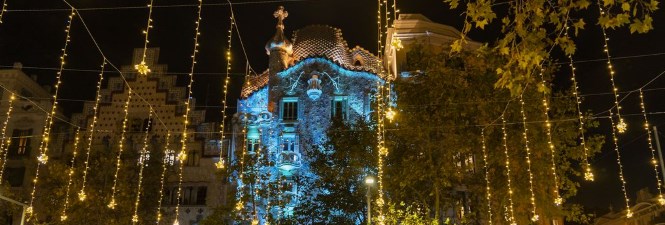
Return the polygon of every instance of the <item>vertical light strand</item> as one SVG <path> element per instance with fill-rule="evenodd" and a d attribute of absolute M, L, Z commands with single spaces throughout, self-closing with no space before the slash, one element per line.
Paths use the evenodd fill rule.
<path fill-rule="evenodd" d="M 139 166 L 138 181 L 136 192 L 136 199 L 135 199 L 133 215 L 131 220 L 132 224 L 137 224 L 139 220 L 138 210 L 140 203 L 140 199 L 142 191 L 143 173 L 145 166 L 146 168 L 147 161 L 149 157 L 149 153 L 147 149 L 148 147 L 148 140 L 150 133 L 152 124 L 152 120 L 153 110 L 151 106 L 150 108 L 148 118 L 147 125 L 144 129 L 143 145 L 139 153 L 138 166 Z"/>
<path fill-rule="evenodd" d="M 256 144 L 257 145 L 253 148 L 255 153 L 256 160 L 255 167 L 255 174 L 253 200 L 253 225 L 254 223 L 258 224 L 259 222 L 257 206 L 257 203 L 260 198 L 258 189 L 261 184 L 260 174 L 261 164 L 261 154 L 262 146 L 261 142 L 262 132 L 262 128 L 258 127 L 258 138 Z"/>
<path fill-rule="evenodd" d="M 164 148 L 163 153 L 164 151 L 164 156 L 162 165 L 162 169 L 160 177 L 160 182 L 159 195 L 157 207 L 156 220 L 156 224 L 158 224 L 159 225 L 162 219 L 162 214 L 161 209 L 163 201 L 163 197 L 165 180 L 166 172 L 167 170 L 171 152 L 169 148 L 170 146 L 171 131 L 167 131 L 167 135 L 166 135 Z"/>
<path fill-rule="evenodd" d="M 508 222 L 510 222 L 510 225 L 517 225 L 514 215 L 514 211 L 513 194 L 511 174 L 510 167 L 510 158 L 508 144 L 508 137 L 506 127 L 506 121 L 504 115 L 501 115 L 502 125 L 502 129 L 504 153 L 506 158 L 505 165 L 506 171 L 507 185 L 508 193 L 509 207 L 508 205 L 509 215 Z"/>
<path fill-rule="evenodd" d="M 60 61 L 60 65 L 57 73 L 56 74 L 56 82 L 54 86 L 53 102 L 51 108 L 50 113 L 47 114 L 43 130 L 42 139 L 40 143 L 39 150 L 38 162 L 36 165 L 35 176 L 33 180 L 33 187 L 30 196 L 29 206 L 26 210 L 27 214 L 31 215 L 34 211 L 33 205 L 35 197 L 41 164 L 46 164 L 48 160 L 48 152 L 50 133 L 53 124 L 53 120 L 56 116 L 58 99 L 57 98 L 59 89 L 61 82 L 61 78 L 67 55 L 67 49 L 71 40 L 70 33 L 75 14 L 74 8 L 71 9 L 67 19 L 67 24 L 65 30 L 65 38 L 64 47 L 61 49 L 62 53 L 59 59 Z"/>
<path fill-rule="evenodd" d="M 124 115 L 121 129 L 121 133 L 118 145 L 119 145 L 119 149 L 117 153 L 116 164 L 116 169 L 114 175 L 114 179 L 113 183 L 112 190 L 111 200 L 107 206 L 112 209 L 116 209 L 115 208 L 117 204 L 115 198 L 117 190 L 118 175 L 121 168 L 121 158 L 124 148 L 127 129 L 128 116 L 129 112 L 129 108 L 131 100 L 132 90 L 127 85 L 128 91 L 127 98 L 124 104 Z"/>
<path fill-rule="evenodd" d="M 381 65 L 382 55 L 382 48 L 383 50 L 382 43 L 383 34 L 382 29 L 382 11 L 381 13 L 382 5 L 382 0 L 377 0 L 377 29 L 378 35 L 377 33 L 378 38 L 377 47 L 377 55 L 379 59 L 379 63 L 378 61 L 379 66 Z"/>
<path fill-rule="evenodd" d="M 652 139 L 652 135 L 648 118 L 647 116 L 645 103 L 643 91 L 640 87 L 639 91 L 640 93 L 640 104 L 642 112 L 644 119 L 644 127 L 647 132 L 648 147 L 651 153 L 651 162 L 654 166 L 654 170 L 657 183 L 658 197 L 658 203 L 661 205 L 665 205 L 665 199 L 662 192 L 662 182 L 660 178 L 658 166 L 658 162 L 656 159 L 656 151 L 653 145 Z"/>
<path fill-rule="evenodd" d="M 491 193 L 491 185 L 488 164 L 488 158 L 486 146 L 485 131 L 484 127 L 481 131 L 482 155 L 483 153 L 483 167 L 485 174 L 486 189 L 486 193 L 488 220 L 488 224 L 491 225 L 493 224 L 492 220 Z"/>
<path fill-rule="evenodd" d="M 96 93 L 95 102 L 93 106 L 93 116 L 91 124 L 89 126 L 87 143 L 86 150 L 86 157 L 84 163 L 84 168 L 82 178 L 82 185 L 80 190 L 78 194 L 79 201 L 85 201 L 87 197 L 85 190 L 87 183 L 87 177 L 89 169 L 89 164 L 90 154 L 93 142 L 94 136 L 95 127 L 97 122 L 98 116 L 98 109 L 101 98 L 101 88 L 103 80 L 104 72 L 105 72 L 106 58 L 104 58 L 99 75 L 99 80 L 98 78 Z"/>
<path fill-rule="evenodd" d="M 70 190 L 73 179 L 73 176 L 75 172 L 75 160 L 78 154 L 78 147 L 80 139 L 80 128 L 77 128 L 75 132 L 74 143 L 73 142 L 72 153 L 72 157 L 70 161 L 70 167 L 68 173 L 68 181 L 66 187 L 66 191 L 64 203 L 60 219 L 62 221 L 66 221 L 68 218 L 67 214 L 67 210 L 69 206 L 69 202 Z"/>
<path fill-rule="evenodd" d="M 531 221 L 535 222 L 539 220 L 539 217 L 537 213 L 537 208 L 534 190 L 533 183 L 533 175 L 531 167 L 531 151 L 530 149 L 528 135 L 527 118 L 525 110 L 525 103 L 521 94 L 520 96 L 520 110 L 522 118 L 523 127 L 524 129 L 523 136 L 525 147 L 526 154 L 525 158 L 527 165 L 527 171 L 529 179 L 530 200 L 532 208 L 532 214 Z"/>
<path fill-rule="evenodd" d="M 3 19 L 2 21 L 5 12 L 7 11 L 7 6 L 8 6 L 6 2 L 8 0 L 3 0 L 2 5 L 2 7 L 0 11 L 0 24 L 4 23 L 3 22 Z"/>
<path fill-rule="evenodd" d="M 550 109 L 547 93 L 543 91 L 543 97 L 542 102 L 543 106 L 543 110 L 545 118 L 545 130 L 547 137 L 547 142 L 551 157 L 551 173 L 553 181 L 553 187 L 552 187 L 554 195 L 554 204 L 558 206 L 562 204 L 563 200 L 560 195 L 559 189 L 559 185 L 558 176 L 556 168 L 556 150 L 555 146 L 553 142 L 552 133 L 552 126 L 549 115 Z M 541 68 L 540 74 L 541 80 L 542 89 L 547 91 L 547 83 L 544 77 L 544 69 Z"/>
<path fill-rule="evenodd" d="M 617 132 L 618 128 L 614 126 L 616 125 L 615 124 L 613 116 L 614 116 L 612 111 L 610 111 L 610 115 L 609 117 L 612 127 L 612 133 L 613 139 L 614 149 L 617 155 L 617 164 L 619 168 L 619 175 L 620 181 L 622 186 L 623 196 L 625 200 L 626 208 L 626 218 L 630 218 L 634 215 L 633 214 L 630 208 L 630 200 L 629 200 L 626 187 L 627 183 L 624 176 L 623 168 L 621 160 L 620 150 L 619 149 Z"/>
<path fill-rule="evenodd" d="M 215 164 L 218 169 L 224 169 L 226 162 L 224 156 L 223 142 L 225 138 L 225 126 L 227 105 L 228 87 L 230 82 L 231 60 L 231 52 L 233 32 L 233 28 L 235 24 L 234 20 L 233 11 L 231 11 L 230 24 L 228 32 L 228 37 L 226 53 L 226 71 L 223 86 L 221 113 L 222 114 L 221 118 L 220 127 L 220 135 L 222 143 L 222 147 L 220 150 L 219 161 Z"/>
<path fill-rule="evenodd" d="M 614 102 L 618 119 L 616 126 L 618 133 L 624 133 L 627 129 L 627 125 L 621 115 L 621 107 L 619 103 L 619 93 L 618 89 L 615 84 L 615 73 L 612 62 L 608 44 L 609 44 L 609 38 L 606 31 L 605 26 L 604 28 L 601 24 L 601 28 L 603 36 L 604 43 L 603 50 L 606 56 L 607 60 L 608 72 L 609 72 L 612 89 L 614 97 Z M 601 17 L 605 15 L 606 12 L 603 8 L 603 4 L 598 0 L 598 5 Z"/>
<path fill-rule="evenodd" d="M 185 112 L 183 116 L 184 121 L 181 139 L 181 149 L 178 157 L 180 162 L 178 172 L 178 182 L 177 195 L 176 199 L 180 199 L 182 192 L 183 169 L 183 165 L 186 159 L 187 143 L 189 134 L 188 131 L 188 127 L 190 122 L 189 117 L 191 109 L 192 90 L 194 81 L 194 73 L 196 65 L 196 61 L 199 49 L 200 25 L 202 19 L 201 15 L 203 0 L 198 0 L 196 20 L 195 23 L 195 28 L 194 43 L 191 58 L 192 59 L 190 71 L 188 75 L 189 76 L 189 80 L 187 88 L 187 98 L 185 101 Z M 175 214 L 174 225 L 178 225 L 179 223 L 178 219 L 180 212 L 180 201 L 178 201 L 175 208 Z"/>
<path fill-rule="evenodd" d="M 384 101 L 384 97 L 383 93 L 384 89 L 383 84 L 379 81 L 377 84 L 377 129 L 378 155 L 377 175 L 378 197 L 376 202 L 378 214 L 378 218 L 377 223 L 381 225 L 385 224 L 383 212 L 383 207 L 385 204 L 383 184 L 383 163 L 384 157 L 388 154 L 388 150 L 385 145 L 384 132 L 384 113 L 385 108 Z"/>
<path fill-rule="evenodd" d="M 146 60 L 147 48 L 149 41 L 149 32 L 153 27 L 152 23 L 153 23 L 152 17 L 153 7 L 153 0 L 150 0 L 148 5 L 147 6 L 149 10 L 147 22 L 146 29 L 141 32 L 144 34 L 144 46 L 142 55 L 142 59 L 140 63 L 135 65 L 135 69 L 137 70 L 139 74 L 146 75 L 151 72 L 151 70 L 148 66 L 145 61 Z"/>
<path fill-rule="evenodd" d="M 395 21 L 399 19 L 398 16 L 399 10 L 397 8 L 397 0 L 393 0 L 392 8 L 393 10 L 393 15 L 394 19 L 392 25 L 392 27 L 395 27 Z"/>
<path fill-rule="evenodd" d="M 4 180 L 4 178 L 3 177 L 7 159 L 8 151 L 9 146 L 11 142 L 11 137 L 7 137 L 6 132 L 11 116 L 11 114 L 13 110 L 13 103 L 15 99 L 16 98 L 14 93 L 12 93 L 9 99 L 8 105 L 8 109 L 6 113 L 6 117 L 1 131 L 0 150 L 0 154 L 2 154 L 2 161 L 0 167 L 0 184 L 1 186 Z"/>
<path fill-rule="evenodd" d="M 577 108 L 578 118 L 578 127 L 579 137 L 583 152 L 583 157 L 582 161 L 584 169 L 584 179 L 587 181 L 594 181 L 594 176 L 592 171 L 591 166 L 588 160 L 588 148 L 586 144 L 586 140 L 584 130 L 584 118 L 583 113 L 581 109 L 581 103 L 582 103 L 579 91 L 579 85 L 576 78 L 576 69 L 574 66 L 573 59 L 572 55 L 568 55 L 569 62 L 569 66 L 571 70 L 571 80 L 573 84 L 573 94 L 575 98 Z M 569 26 L 566 23 L 565 34 L 567 37 L 568 35 Z"/>
<path fill-rule="evenodd" d="M 247 150 L 247 123 L 248 115 L 246 112 L 243 117 L 241 122 L 243 123 L 242 135 L 243 145 L 241 150 L 240 163 L 240 170 L 238 183 L 237 190 L 239 199 L 236 203 L 235 208 L 238 213 L 244 216 L 244 212 L 242 211 L 244 208 L 244 201 L 243 203 L 244 195 L 244 163 Z"/>

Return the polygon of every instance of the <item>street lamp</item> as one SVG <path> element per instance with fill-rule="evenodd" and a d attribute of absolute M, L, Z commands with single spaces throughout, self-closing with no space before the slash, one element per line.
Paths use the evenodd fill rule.
<path fill-rule="evenodd" d="M 370 176 L 366 176 L 368 177 L 365 177 L 365 183 L 367 187 L 366 197 L 367 199 L 367 224 L 370 225 L 371 225 L 371 191 L 370 193 L 371 188 L 375 182 L 375 181 L 374 177 Z"/>

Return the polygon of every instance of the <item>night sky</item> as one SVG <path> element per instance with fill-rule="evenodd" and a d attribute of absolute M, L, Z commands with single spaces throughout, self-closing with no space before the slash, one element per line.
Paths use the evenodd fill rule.
<path fill-rule="evenodd" d="M 352 0 L 312 0 L 258 3 L 248 1 L 234 1 L 235 14 L 251 66 L 259 73 L 267 68 L 268 58 L 263 47 L 275 30 L 275 20 L 271 14 L 280 5 L 285 6 L 290 16 L 285 20 L 286 32 L 290 37 L 293 31 L 311 24 L 325 24 L 340 28 L 350 47 L 359 45 L 371 51 L 376 52 L 376 2 Z M 64 2 L 36 0 L 8 0 L 8 10 L 0 27 L 0 67 L 12 67 L 13 62 L 23 62 L 25 73 L 38 76 L 39 84 L 53 85 L 59 60 L 64 39 L 64 27 L 69 10 Z M 111 9 L 83 10 L 81 15 L 109 60 L 117 66 L 130 64 L 133 49 L 144 46 L 141 31 L 145 27 L 147 12 L 146 4 L 138 0 L 97 1 L 93 0 L 70 0 L 76 8 L 115 7 L 137 6 L 131 9 Z M 203 0 L 208 5 L 204 6 L 200 41 L 201 45 L 194 86 L 194 92 L 199 107 L 208 107 L 207 118 L 210 122 L 218 120 L 221 85 L 225 68 L 224 53 L 229 22 L 229 8 L 224 0 Z M 655 30 L 647 34 L 630 34 L 626 28 L 610 31 L 610 51 L 614 57 L 655 54 L 651 56 L 626 59 L 615 59 L 617 85 L 621 91 L 635 90 L 665 70 L 665 14 L 661 10 L 655 16 Z M 189 68 L 196 8 L 194 0 L 155 0 L 155 6 L 187 5 L 179 7 L 156 7 L 154 11 L 154 28 L 150 33 L 150 46 L 161 47 L 160 64 L 168 64 L 170 73 L 180 73 L 179 84 L 184 85 Z M 655 193 L 656 188 L 641 117 L 637 93 L 632 93 L 623 103 L 623 113 L 629 125 L 629 132 L 621 136 L 620 142 L 629 191 L 632 196 L 639 188 L 648 187 Z M 616 156 L 608 138 L 603 152 L 591 160 L 597 180 L 592 183 L 582 182 L 581 191 L 573 201 L 583 204 L 592 212 L 603 213 L 612 203 L 615 209 L 622 209 L 623 201 L 617 173 Z M 585 97 L 583 107 L 597 113 L 609 109 L 613 102 L 605 60 L 577 63 L 581 94 L 602 94 Z M 64 72 L 60 95 L 61 103 L 66 114 L 80 112 L 83 100 L 93 100 L 98 72 L 71 71 Z M 76 19 L 73 28 L 66 69 L 97 70 L 102 60 L 80 21 Z M 397 2 L 402 13 L 420 13 L 437 22 L 461 28 L 463 18 L 459 10 L 453 11 L 441 0 L 411 0 Z M 603 59 L 602 36 L 596 23 L 597 13 L 593 4 L 584 14 L 587 26 L 577 39 L 578 49 L 575 60 Z M 233 51 L 233 76 L 229 99 L 231 104 L 235 104 L 245 68 L 245 59 L 236 36 Z M 646 89 L 664 89 L 645 92 L 649 112 L 665 112 L 665 105 L 662 100 L 665 95 L 665 76 L 650 84 Z M 497 39 L 499 25 L 495 23 L 486 31 L 475 31 L 470 34 L 471 39 L 483 42 L 491 42 Z M 555 88 L 567 88 L 569 71 L 564 65 L 556 78 Z M 665 124 L 665 114 L 654 114 L 650 116 L 652 126 Z M 609 136 L 609 120 L 601 119 L 601 127 L 593 132 Z M 564 62 L 565 58 L 555 51 L 555 59 Z M 665 135 L 660 136 L 665 143 Z M 665 126 L 661 130 L 665 133 Z"/>

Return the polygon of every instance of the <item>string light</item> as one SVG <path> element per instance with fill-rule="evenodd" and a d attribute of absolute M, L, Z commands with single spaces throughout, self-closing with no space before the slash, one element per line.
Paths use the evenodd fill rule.
<path fill-rule="evenodd" d="M 134 207 L 134 213 L 131 220 L 133 225 L 139 222 L 138 209 L 140 204 L 141 190 L 142 190 L 143 174 L 144 169 L 146 166 L 149 155 L 149 153 L 147 149 L 148 145 L 148 138 L 150 133 L 152 122 L 152 117 L 153 111 L 150 107 L 147 125 L 145 128 L 142 148 L 140 152 L 139 157 L 138 166 L 139 164 L 138 182 L 136 192 L 136 197 Z"/>
<path fill-rule="evenodd" d="M 135 69 L 140 73 L 138 74 L 146 75 L 151 72 L 151 70 L 148 66 L 145 61 L 146 58 L 147 48 L 149 41 L 149 32 L 151 28 L 153 28 L 152 24 L 153 0 L 150 0 L 150 2 L 147 6 L 149 10 L 146 28 L 142 33 L 143 33 L 145 38 L 142 59 L 140 63 L 135 65 Z M 200 3 L 199 6 L 200 8 Z"/>
<path fill-rule="evenodd" d="M 0 152 L 2 155 L 2 163 L 0 167 L 0 184 L 1 186 L 4 180 L 3 177 L 7 159 L 8 151 L 9 146 L 11 142 L 11 138 L 7 138 L 6 132 L 13 108 L 13 103 L 15 99 L 15 95 L 16 94 L 12 93 L 9 99 L 8 105 L 8 109 L 6 113 L 6 117 L 1 131 L 0 130 L 1 135 L 0 146 Z"/>
<path fill-rule="evenodd" d="M 545 117 L 545 132 L 546 130 L 548 148 L 549 148 L 551 156 L 551 168 L 552 176 L 554 187 L 553 186 L 554 198 L 554 203 L 558 206 L 562 204 L 563 200 L 560 195 L 559 190 L 558 175 L 556 169 L 556 150 L 554 144 L 553 145 L 552 130 L 551 132 L 552 125 L 550 121 L 549 113 L 550 109 L 546 92 L 543 92 L 543 109 Z M 547 84 L 545 80 L 542 67 L 540 73 L 541 80 L 541 84 L 544 90 L 546 90 Z"/>
<path fill-rule="evenodd" d="M 385 205 L 384 193 L 383 186 L 383 163 L 384 157 L 388 155 L 388 150 L 385 145 L 384 132 L 384 119 L 385 113 L 384 98 L 383 93 L 384 89 L 382 83 L 377 81 L 377 122 L 378 162 L 377 177 L 378 193 L 378 197 L 376 202 L 378 209 L 378 224 L 384 224 L 383 206 Z"/>
<path fill-rule="evenodd" d="M 228 85 L 230 82 L 231 60 L 231 52 L 232 40 L 234 21 L 233 11 L 231 11 L 230 26 L 228 32 L 228 44 L 226 54 L 226 72 L 224 81 L 223 86 L 221 113 L 220 134 L 222 143 L 222 147 L 220 150 L 219 161 L 215 164 L 218 169 L 224 169 L 226 164 L 224 156 L 223 142 L 225 138 L 225 129 L 226 113 L 227 105 Z"/>
<path fill-rule="evenodd" d="M 584 179 L 588 181 L 594 181 L 594 176 L 592 171 L 591 166 L 588 160 L 588 148 L 586 144 L 586 140 L 584 132 L 584 117 L 581 108 L 581 97 L 580 97 L 578 85 L 575 72 L 576 68 L 574 67 L 573 60 L 572 56 L 568 55 L 569 61 L 569 65 L 571 69 L 571 79 L 573 83 L 573 93 L 576 102 L 578 115 L 578 121 L 579 121 L 578 125 L 579 137 L 583 151 L 583 157 L 582 161 L 584 168 Z"/>
<path fill-rule="evenodd" d="M 253 224 L 255 220 L 258 225 L 259 219 L 258 221 L 257 207 L 256 202 L 258 202 L 259 198 L 260 198 L 258 189 L 261 183 L 260 175 L 259 173 L 261 166 L 261 154 L 262 144 L 261 146 L 262 129 L 258 127 L 258 137 L 254 151 L 256 156 L 255 171 L 254 193 L 254 199 L 253 204 L 254 202 L 253 213 Z"/>
<path fill-rule="evenodd" d="M 66 221 L 68 217 L 67 214 L 67 210 L 69 206 L 69 203 L 70 189 L 75 171 L 75 160 L 77 156 L 78 150 L 78 146 L 80 139 L 79 135 L 80 129 L 81 128 L 77 128 L 75 132 L 75 139 L 72 150 L 72 157 L 70 163 L 71 164 L 69 169 L 68 176 L 68 183 L 67 181 L 65 200 L 62 212 L 60 219 L 62 221 Z"/>
<path fill-rule="evenodd" d="M 604 52 L 607 58 L 607 62 L 608 70 L 610 75 L 610 79 L 614 96 L 614 100 L 616 111 L 618 118 L 618 122 L 616 126 L 618 133 L 624 133 L 627 129 L 627 125 L 621 115 L 621 107 L 619 104 L 619 97 L 618 88 L 616 87 L 614 77 L 615 77 L 615 73 L 612 62 L 611 63 L 611 58 L 608 45 L 609 39 L 608 35 L 607 35 L 605 27 L 601 25 L 601 29 L 603 34 L 604 42 Z M 605 15 L 605 11 L 602 6 L 602 4 L 599 0 L 598 5 L 600 11 L 601 17 Z"/>
<path fill-rule="evenodd" d="M 658 162 L 656 159 L 656 151 L 653 146 L 652 138 L 652 134 L 650 128 L 650 126 L 647 115 L 643 92 L 642 89 L 639 89 L 640 97 L 640 104 L 645 123 L 644 122 L 644 127 L 647 132 L 647 136 L 648 144 L 651 154 L 651 163 L 653 164 L 654 168 L 655 175 L 657 183 L 658 197 L 658 201 L 660 205 L 665 205 L 665 199 L 663 196 L 661 184 L 662 184 L 659 173 L 658 166 Z"/>
<path fill-rule="evenodd" d="M 185 102 L 185 112 L 183 116 L 184 121 L 183 124 L 183 132 L 181 138 L 181 149 L 179 155 L 180 165 L 179 163 L 178 181 L 177 198 L 175 199 L 180 199 L 181 195 L 183 176 L 182 178 L 183 169 L 183 165 L 186 158 L 187 143 L 188 139 L 188 135 L 189 117 L 191 109 L 192 90 L 194 79 L 194 74 L 196 63 L 196 59 L 198 52 L 199 44 L 200 28 L 200 24 L 202 19 L 201 15 L 203 0 L 198 0 L 197 13 L 197 18 L 195 22 L 195 31 L 194 42 L 191 65 L 189 76 L 189 82 L 187 88 L 187 98 Z M 175 218 L 174 225 L 179 225 L 178 219 L 180 211 L 180 201 L 178 201 L 175 208 Z"/>
<path fill-rule="evenodd" d="M 507 183 L 509 204 L 508 208 L 509 212 L 509 217 L 508 219 L 510 223 L 510 225 L 517 225 L 514 215 L 513 191 L 512 186 L 512 181 L 510 173 L 510 158 L 508 144 L 507 145 L 508 139 L 506 127 L 506 121 L 504 115 L 501 115 L 502 125 L 503 143 L 504 149 L 504 153 L 506 157 L 505 165 L 506 171 Z"/>
<path fill-rule="evenodd" d="M 168 130 L 167 133 L 165 140 L 164 153 L 164 159 L 162 165 L 162 171 L 160 177 L 160 182 L 159 195 L 157 209 L 157 213 L 156 224 L 160 224 L 162 217 L 161 209 L 163 198 L 163 192 L 165 180 L 165 176 L 166 174 L 170 151 L 169 147 L 170 143 L 170 138 L 171 134 Z"/>
<path fill-rule="evenodd" d="M 67 19 L 67 23 L 65 31 L 65 41 L 60 58 L 60 66 L 58 71 L 56 74 L 56 82 L 54 86 L 53 102 L 51 107 L 51 111 L 47 114 L 43 130 L 42 138 L 39 149 L 40 154 L 37 158 L 39 162 L 36 166 L 35 175 L 33 179 L 33 187 L 30 196 L 29 205 L 25 212 L 30 215 L 34 213 L 33 205 L 35 197 L 41 164 L 46 164 L 48 160 L 48 152 L 50 132 L 53 122 L 53 118 L 56 116 L 58 99 L 57 98 L 59 89 L 61 82 L 61 77 L 64 67 L 67 54 L 67 49 L 71 40 L 70 37 L 70 33 L 75 14 L 74 8 L 72 8 Z"/>
<path fill-rule="evenodd" d="M 531 152 L 529 144 L 528 133 L 527 122 L 527 118 L 525 110 L 525 103 L 521 94 L 520 97 L 520 111 L 522 116 L 524 132 L 523 133 L 523 137 L 525 145 L 526 156 L 525 157 L 527 164 L 527 169 L 529 180 L 529 190 L 531 195 L 530 199 L 532 207 L 532 214 L 531 220 L 534 222 L 538 221 L 539 219 L 537 212 L 535 196 L 533 185 L 533 174 L 531 168 L 531 162 L 530 158 L 531 156 Z"/>
<path fill-rule="evenodd" d="M 121 156 L 124 149 L 125 136 L 127 131 L 127 126 L 129 110 L 130 102 L 131 102 L 132 90 L 128 88 L 128 93 L 126 101 L 124 105 L 124 118 L 122 124 L 122 128 L 120 137 L 119 142 L 119 150 L 117 154 L 116 167 L 112 189 L 112 194 L 110 203 L 107 206 L 113 210 L 117 204 L 115 199 L 118 177 L 119 172 L 121 167 Z"/>
<path fill-rule="evenodd" d="M 2 9 L 0 11 L 0 24 L 4 23 L 3 22 L 2 20 L 4 13 L 7 11 L 6 7 L 7 9 L 7 5 L 6 0 L 3 0 L 2 7 Z"/>
<path fill-rule="evenodd" d="M 633 215 L 633 214 L 630 208 L 630 203 L 627 192 L 626 185 L 626 181 L 624 176 L 622 163 L 621 161 L 621 157 L 619 149 L 617 132 L 618 128 L 614 126 L 616 125 L 615 124 L 612 111 L 610 111 L 610 115 L 609 117 L 612 127 L 612 135 L 613 137 L 614 149 L 617 155 L 617 164 L 619 168 L 619 177 L 622 185 L 622 189 L 626 205 L 626 217 L 630 219 Z"/>
<path fill-rule="evenodd" d="M 90 154 L 94 137 L 94 132 L 98 117 L 98 109 L 101 98 L 101 88 L 106 62 L 105 57 L 101 66 L 101 70 L 99 74 L 99 79 L 97 83 L 95 102 L 93 106 L 93 118 L 91 123 L 89 127 L 88 142 L 86 148 L 86 158 L 84 163 L 84 167 L 82 179 L 82 185 L 80 190 L 78 194 L 79 201 L 85 201 L 87 197 L 85 190 L 87 182 L 87 176 L 89 168 L 89 164 Z"/>
<path fill-rule="evenodd" d="M 247 150 L 247 141 L 248 143 L 247 134 L 247 119 L 248 116 L 245 112 L 245 115 L 242 122 L 243 122 L 242 136 L 243 138 L 243 145 L 240 160 L 240 168 L 238 190 L 237 190 L 239 194 L 238 193 L 239 198 L 235 206 L 236 211 L 237 211 L 242 214 L 243 213 L 242 211 L 244 207 L 244 201 L 243 203 L 244 195 L 244 180 L 243 182 L 244 176 L 244 162 Z"/>
<path fill-rule="evenodd" d="M 485 173 L 486 189 L 486 194 L 488 219 L 488 225 L 492 225 L 492 220 L 491 199 L 491 187 L 489 171 L 488 166 L 488 161 L 486 145 L 485 135 L 485 131 L 484 127 L 481 131 L 482 155 L 483 153 L 483 168 Z"/>
<path fill-rule="evenodd" d="M 381 13 L 382 0 L 377 0 L 377 7 L 378 5 L 377 12 L 377 30 L 378 34 L 377 51 L 377 55 L 379 59 L 380 62 L 382 58 L 382 48 L 383 50 L 382 41 L 383 37 L 382 26 L 382 11 Z M 378 62 L 379 66 L 382 63 Z"/>

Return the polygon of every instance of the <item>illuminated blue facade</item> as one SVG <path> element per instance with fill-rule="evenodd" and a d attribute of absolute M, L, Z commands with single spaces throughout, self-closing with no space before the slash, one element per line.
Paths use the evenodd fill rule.
<path fill-rule="evenodd" d="M 263 223 L 269 215 L 275 218 L 289 217 L 298 205 L 317 193 L 304 193 L 305 187 L 316 177 L 309 170 L 308 152 L 321 151 L 327 140 L 326 131 L 335 116 L 347 121 L 353 121 L 360 118 L 368 119 L 372 111 L 371 103 L 378 83 L 384 83 L 384 71 L 378 58 L 360 47 L 349 49 L 339 29 L 326 26 L 309 26 L 295 32 L 292 41 L 285 38 L 283 20 L 288 15 L 281 7 L 274 15 L 278 20 L 276 35 L 266 44 L 266 50 L 269 55 L 270 67 L 267 71 L 259 75 L 249 77 L 243 88 L 235 123 L 236 132 L 244 135 L 236 135 L 236 153 L 241 148 L 245 150 L 243 174 L 243 181 L 238 180 L 238 196 L 243 198 L 243 206 L 249 215 Z M 237 158 L 233 162 L 238 165 L 241 160 Z"/>

